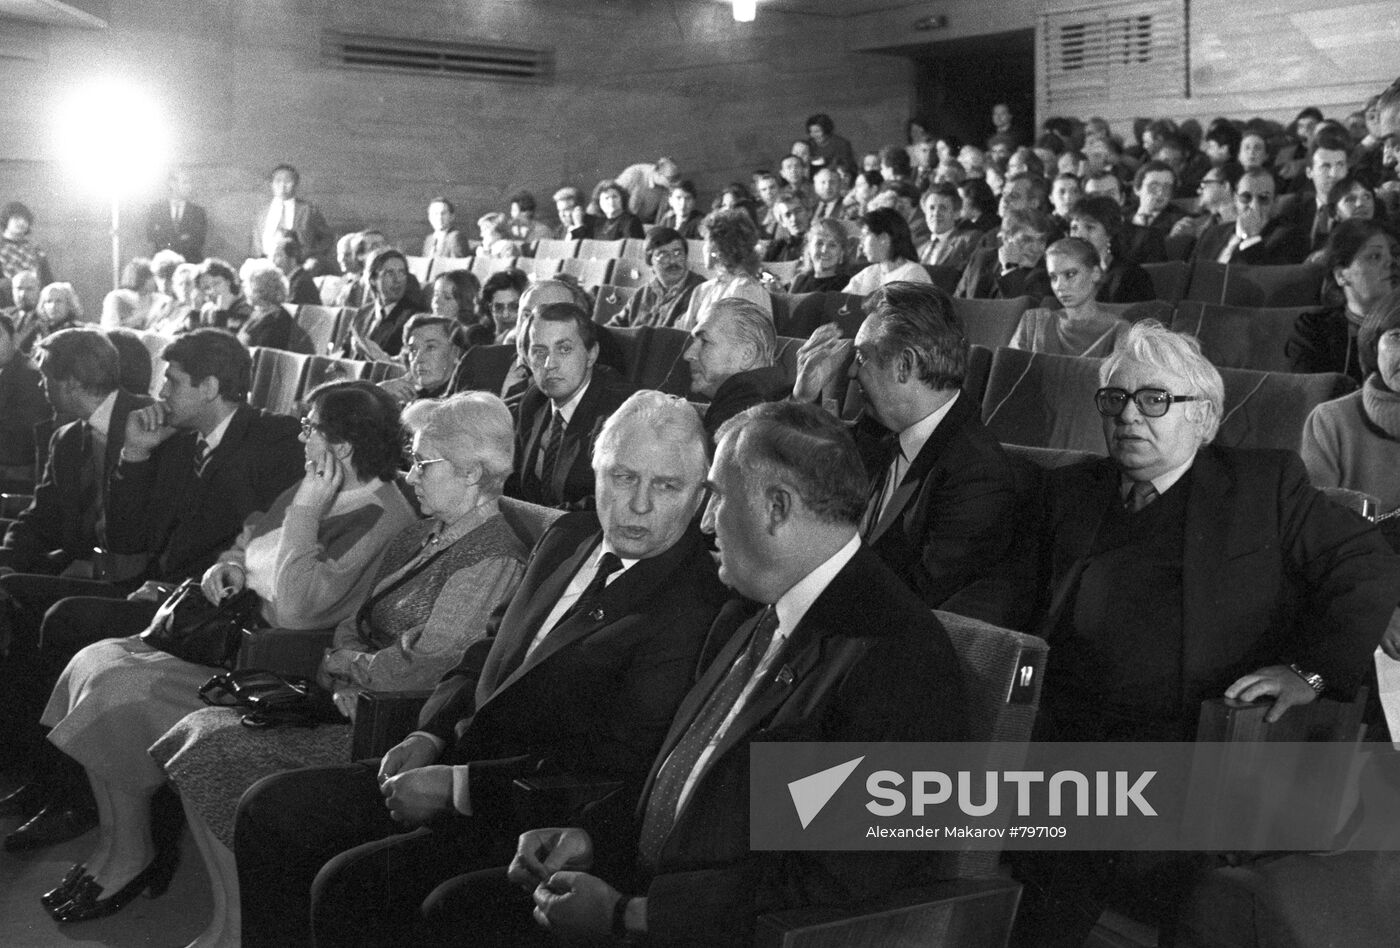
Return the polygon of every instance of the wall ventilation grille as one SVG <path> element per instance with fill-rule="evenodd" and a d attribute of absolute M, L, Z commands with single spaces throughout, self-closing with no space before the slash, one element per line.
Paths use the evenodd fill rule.
<path fill-rule="evenodd" d="M 322 45 L 324 59 L 333 64 L 352 68 L 493 81 L 541 83 L 549 81 L 553 76 L 554 59 L 552 50 L 479 42 L 447 42 L 377 35 L 325 32 Z"/>
<path fill-rule="evenodd" d="M 1042 47 L 1045 97 L 1050 114 L 1066 114 L 1071 105 L 1100 102 L 1111 95 L 1114 100 L 1187 96 L 1187 29 L 1185 0 L 1157 0 L 1042 12 L 1039 17 L 1039 39 Z"/>

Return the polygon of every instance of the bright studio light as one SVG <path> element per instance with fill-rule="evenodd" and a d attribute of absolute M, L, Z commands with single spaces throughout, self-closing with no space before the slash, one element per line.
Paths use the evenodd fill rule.
<path fill-rule="evenodd" d="M 140 194 L 160 182 L 169 156 L 169 133 L 165 119 L 155 100 L 139 87 L 119 79 L 103 78 L 74 90 L 62 101 L 54 118 L 55 139 L 58 157 L 70 171 L 77 185 L 111 198 Z"/>
<path fill-rule="evenodd" d="M 733 0 L 733 19 L 737 22 L 741 22 L 746 23 L 754 21 L 756 16 L 756 0 Z"/>

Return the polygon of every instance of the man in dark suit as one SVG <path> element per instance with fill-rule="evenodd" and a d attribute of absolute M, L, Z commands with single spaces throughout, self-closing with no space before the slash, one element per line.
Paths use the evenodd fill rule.
<path fill-rule="evenodd" d="M 1030 617 L 998 567 L 1011 548 L 1017 492 L 1013 471 L 995 438 L 982 426 L 979 405 L 960 391 L 968 359 L 967 337 L 946 293 L 926 284 L 890 283 L 865 302 L 867 316 L 855 338 L 852 374 L 864 394 L 867 407 L 853 429 L 872 483 L 861 521 L 861 532 L 869 548 L 929 605 L 1014 628 L 1023 627 Z M 794 400 L 814 400 L 853 348 L 831 325 L 819 328 L 801 349 Z"/>
<path fill-rule="evenodd" d="M 188 173 L 180 168 L 171 172 L 167 180 L 168 198 L 153 205 L 147 211 L 146 234 L 154 252 L 168 248 L 179 254 L 188 262 L 197 264 L 203 261 L 208 222 L 205 209 L 189 200 L 191 186 Z"/>
<path fill-rule="evenodd" d="M 771 318 L 752 302 L 738 298 L 725 298 L 711 306 L 692 331 L 684 356 L 690 367 L 691 392 L 710 399 L 704 415 L 705 430 L 712 439 L 720 426 L 730 418 L 755 404 L 787 397 L 792 385 L 782 368 L 774 365 L 777 342 Z"/>
<path fill-rule="evenodd" d="M 1307 255 L 1306 234 L 1279 222 L 1275 219 L 1277 186 L 1272 173 L 1265 169 L 1253 169 L 1241 175 L 1235 190 L 1236 220 L 1205 229 L 1196 242 L 1191 261 L 1263 265 L 1300 264 Z"/>
<path fill-rule="evenodd" d="M 956 657 L 944 629 L 924 605 L 860 541 L 857 524 L 864 508 L 866 480 L 855 446 L 838 421 L 814 405 L 780 402 L 758 405 L 724 425 L 709 479 L 712 495 L 704 525 L 716 534 L 722 580 L 766 608 L 746 623 L 723 613 L 710 634 L 721 650 L 680 706 L 626 834 L 592 833 L 617 811 L 598 808 L 584 829 L 543 829 L 522 835 L 509 878 L 533 892 L 536 920 L 565 940 L 621 937 L 656 944 L 749 945 L 756 916 L 767 911 L 821 903 L 848 903 L 928 882 L 938 862 L 921 853 L 758 852 L 749 850 L 750 744 L 755 741 L 956 741 L 965 737 L 963 689 Z M 490 912 L 492 905 L 454 903 L 462 925 L 474 925 L 473 909 Z M 521 928 L 530 924 L 529 909 L 498 898 Z M 635 836 L 635 846 L 621 853 L 618 842 Z"/>
<path fill-rule="evenodd" d="M 279 230 L 291 230 L 296 232 L 304 252 L 306 270 L 313 275 L 336 272 L 332 233 L 317 205 L 295 195 L 299 184 L 299 172 L 291 164 L 282 164 L 273 169 L 271 179 L 272 199 L 252 222 L 251 256 L 271 258 Z"/>
<path fill-rule="evenodd" d="M 1052 228 L 1047 214 L 1037 210 L 1008 210 L 1003 216 L 998 235 L 998 245 L 994 247 L 983 246 L 973 253 L 954 293 L 963 298 L 992 298 L 1007 299 L 1028 295 L 1037 301 L 1052 294 L 1044 257 Z"/>
<path fill-rule="evenodd" d="M 1279 202 L 1277 218 L 1280 224 L 1296 232 L 1295 239 L 1301 244 L 1305 242 L 1309 253 L 1324 247 L 1334 223 L 1327 202 L 1332 187 L 1348 174 L 1350 152 L 1353 142 L 1341 128 L 1323 127 L 1314 138 L 1310 147 L 1304 172 L 1311 185 L 1309 189 L 1285 196 Z"/>
<path fill-rule="evenodd" d="M 599 352 L 599 332 L 588 313 L 573 303 L 550 303 L 539 308 L 530 323 L 527 353 L 534 379 L 521 401 L 517 416 L 517 472 L 505 490 L 510 495 L 539 505 L 585 510 L 593 505 L 594 478 L 591 463 L 592 444 L 609 415 L 636 389 L 608 366 L 596 364 Z"/>
<path fill-rule="evenodd" d="M 267 779 L 249 791 L 240 807 L 235 836 L 242 896 L 242 943 L 248 947 L 305 943 L 311 882 L 328 858 L 363 843 L 326 866 L 317 881 L 314 912 L 317 940 L 323 944 L 389 945 L 410 937 L 419 902 L 455 868 L 500 864 L 508 859 L 520 830 L 511 790 L 515 778 L 573 776 L 615 781 L 625 810 L 634 806 L 676 707 L 693 680 L 705 634 L 726 596 L 694 522 L 702 500 L 707 440 L 693 409 L 683 400 L 649 391 L 636 393 L 607 422 L 595 448 L 598 514 L 580 512 L 558 520 L 538 543 L 520 586 L 485 640 L 472 645 L 457 668 L 444 678 L 420 714 L 420 728 L 378 762 L 294 772 Z M 551 820 L 569 818 L 568 809 L 540 805 Z M 402 837 L 403 829 L 426 823 L 433 831 Z"/>
<path fill-rule="evenodd" d="M 1159 160 L 1153 160 L 1145 163 L 1138 168 L 1134 178 L 1134 191 L 1137 197 L 1137 206 L 1132 218 L 1133 225 L 1156 231 L 1164 239 L 1179 220 L 1186 216 L 1184 212 L 1171 205 L 1177 186 L 1177 174 L 1169 164 Z"/>
<path fill-rule="evenodd" d="M 1194 340 L 1150 323 L 1138 323 L 1101 369 L 1096 404 L 1103 420 L 1109 456 L 1049 472 L 1046 479 L 1046 513 L 1035 590 L 1044 605 L 1040 633 L 1051 645 L 1036 733 L 1045 740 L 1177 741 L 1193 738 L 1202 700 L 1215 697 L 1271 701 L 1270 721 L 1324 693 L 1346 698 L 1360 683 L 1400 595 L 1400 562 L 1374 527 L 1314 490 L 1296 453 L 1211 447 L 1222 411 L 1223 383 Z M 1032 884 L 1018 928 L 1025 944 L 1079 945 L 1118 879 L 1108 854 L 1056 853 L 1030 859 L 1032 881 L 1058 876 L 1048 888 Z M 1186 865 L 1159 889 L 1161 922 L 1170 925 L 1194 866 Z M 1051 873 L 1047 864 L 1077 866 L 1076 871 Z"/>
<path fill-rule="evenodd" d="M 49 576 L 25 576 L 24 622 L 42 622 L 33 693 L 45 697 L 76 650 L 101 638 L 133 634 L 145 627 L 173 586 L 186 578 L 198 578 L 235 539 L 248 515 L 266 508 L 302 475 L 304 457 L 296 419 L 264 412 L 245 404 L 252 369 L 248 352 L 232 334 L 204 328 L 180 337 L 161 352 L 168 365 L 160 402 L 131 410 L 127 416 L 118 464 L 108 473 L 105 504 L 105 530 L 108 567 L 122 570 L 92 581 Z M 6 848 L 31 848 L 68 838 L 73 825 L 70 814 L 43 811 L 5 840 Z M 41 703 L 16 711 L 23 722 L 40 717 Z"/>

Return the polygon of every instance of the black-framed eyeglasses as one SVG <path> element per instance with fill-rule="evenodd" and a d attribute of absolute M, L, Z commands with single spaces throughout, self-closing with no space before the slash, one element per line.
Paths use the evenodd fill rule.
<path fill-rule="evenodd" d="M 1174 395 L 1167 391 L 1159 388 L 1142 388 L 1130 393 L 1124 389 L 1116 387 L 1105 387 L 1097 390 L 1094 397 L 1096 409 L 1103 417 L 1114 418 L 1121 416 L 1130 398 L 1143 416 L 1155 418 L 1165 416 L 1173 403 L 1202 400 L 1202 396 Z"/>

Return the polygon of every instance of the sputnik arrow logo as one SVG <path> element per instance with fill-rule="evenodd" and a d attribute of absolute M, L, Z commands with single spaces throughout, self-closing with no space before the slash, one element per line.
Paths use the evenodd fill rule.
<path fill-rule="evenodd" d="M 788 783 L 788 788 L 803 829 L 815 818 L 863 760 L 863 756 Z"/>

